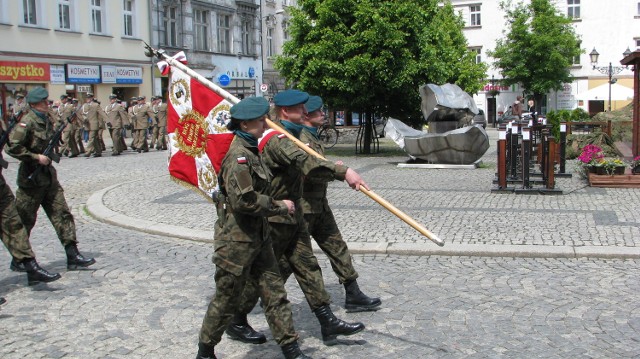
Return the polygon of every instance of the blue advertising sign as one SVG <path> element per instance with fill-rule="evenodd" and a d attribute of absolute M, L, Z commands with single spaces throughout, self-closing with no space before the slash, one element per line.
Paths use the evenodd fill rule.
<path fill-rule="evenodd" d="M 91 65 L 86 65 L 66 64 L 67 80 L 68 83 L 91 84 L 97 84 L 101 82 L 101 75 L 99 66 Z"/>
<path fill-rule="evenodd" d="M 255 75 L 255 69 L 253 67 L 249 67 L 248 73 L 249 77 L 249 78 L 253 78 Z"/>

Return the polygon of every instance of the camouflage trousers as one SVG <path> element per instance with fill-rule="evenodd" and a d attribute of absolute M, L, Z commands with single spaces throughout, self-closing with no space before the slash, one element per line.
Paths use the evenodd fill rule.
<path fill-rule="evenodd" d="M 310 234 L 324 253 L 329 259 L 332 268 L 341 283 L 357 279 L 358 275 L 353 265 L 351 256 L 348 249 L 347 245 L 343 239 L 332 212 L 333 211 L 325 209 L 322 213 L 309 213 L 304 215 L 305 220 Z M 287 272 L 281 272 L 286 281 L 288 277 Z"/>
<path fill-rule="evenodd" d="M 18 213 L 28 234 L 30 234 L 36 222 L 38 209 L 41 205 L 54 228 L 61 243 L 64 246 L 77 243 L 76 236 L 76 229 L 74 219 L 65 200 L 63 189 L 56 179 L 50 186 L 27 188 L 19 187 L 16 193 L 16 205 Z"/>
<path fill-rule="evenodd" d="M 28 233 L 23 224 L 16 209 L 15 198 L 8 185 L 3 182 L 0 186 L 0 237 L 3 243 L 13 257 L 20 261 L 26 258 L 35 258 L 35 255 L 30 244 Z"/>
<path fill-rule="evenodd" d="M 306 225 L 301 215 L 297 225 L 270 222 L 275 257 L 279 259 L 279 267 L 280 273 L 293 273 L 312 311 L 330 303 L 330 297 L 325 288 L 320 266 L 313 252 L 311 241 Z M 258 299 L 255 283 L 249 283 L 245 288 L 239 308 L 239 313 L 249 313 L 257 303 Z"/>
<path fill-rule="evenodd" d="M 258 292 L 263 301 L 265 315 L 271 331 L 276 342 L 281 346 L 297 341 L 298 336 L 294 329 L 291 308 L 284 287 L 284 282 L 280 276 L 270 240 L 258 243 L 222 240 L 215 240 L 215 252 L 213 260 L 216 265 L 215 281 L 216 285 L 216 292 L 209 305 L 203 321 L 199 337 L 200 343 L 214 346 L 220 342 L 222 335 L 237 311 L 240 296 L 246 283 L 253 282 L 257 283 Z"/>

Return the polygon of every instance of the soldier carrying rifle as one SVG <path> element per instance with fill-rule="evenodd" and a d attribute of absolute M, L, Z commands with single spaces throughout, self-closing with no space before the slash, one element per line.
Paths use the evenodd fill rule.
<path fill-rule="evenodd" d="M 10 135 L 6 151 L 11 156 L 21 161 L 17 178 L 16 205 L 19 216 L 29 235 L 35 224 L 38 209 L 41 205 L 56 231 L 58 237 L 65 249 L 67 257 L 67 269 L 74 269 L 87 267 L 95 263 L 94 258 L 86 258 L 78 252 L 75 223 L 65 199 L 63 190 L 57 179 L 56 169 L 51 165 L 52 159 L 44 154 L 53 137 L 57 134 L 53 124 L 47 113 L 48 107 L 48 91 L 40 86 L 30 91 L 27 95 L 28 111 Z M 16 270 L 21 270 L 20 266 L 16 265 Z"/>

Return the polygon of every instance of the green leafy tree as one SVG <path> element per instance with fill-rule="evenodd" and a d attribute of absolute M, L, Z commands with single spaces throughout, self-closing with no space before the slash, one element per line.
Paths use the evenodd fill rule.
<path fill-rule="evenodd" d="M 495 58 L 494 67 L 499 69 L 504 79 L 500 82 L 505 85 L 519 84 L 524 87 L 527 94 L 533 95 L 538 112 L 544 95 L 553 90 L 561 90 L 564 83 L 573 81 L 570 70 L 574 58 L 584 52 L 580 47 L 580 41 L 572 25 L 572 20 L 561 13 L 550 0 L 532 0 L 527 4 L 519 3 L 513 7 L 511 1 L 501 2 L 500 7 L 506 14 L 507 28 L 504 32 L 504 38 L 497 40 L 495 51 L 488 51 L 489 55 Z"/>
<path fill-rule="evenodd" d="M 290 84 L 321 97 L 334 108 L 366 113 L 365 140 L 364 152 L 369 153 L 372 113 L 392 117 L 416 126 L 424 121 L 420 108 L 419 86 L 428 83 L 442 84 L 455 83 L 468 92 L 475 93 L 481 88 L 486 69 L 485 64 L 475 64 L 475 55 L 467 49 L 466 39 L 462 33 L 463 22 L 449 2 L 440 7 L 437 0 L 299 0 L 297 9 L 291 9 L 290 41 L 284 44 L 283 55 L 277 58 L 275 66 Z"/>

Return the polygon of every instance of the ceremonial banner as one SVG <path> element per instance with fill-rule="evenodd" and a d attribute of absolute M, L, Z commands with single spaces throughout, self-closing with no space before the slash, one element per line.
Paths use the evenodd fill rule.
<path fill-rule="evenodd" d="M 217 186 L 217 173 L 219 172 L 222 160 L 227 152 L 234 135 L 226 129 L 230 117 L 229 112 L 232 105 L 217 94 L 177 68 L 171 67 L 170 71 L 171 75 L 168 89 L 167 130 L 169 141 L 169 157 L 168 161 L 169 173 L 173 180 L 204 195 L 210 200 L 212 194 Z"/>

